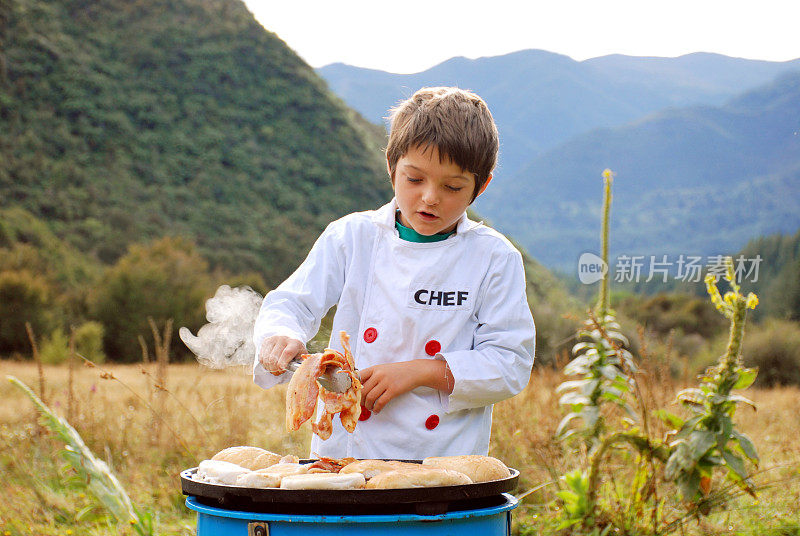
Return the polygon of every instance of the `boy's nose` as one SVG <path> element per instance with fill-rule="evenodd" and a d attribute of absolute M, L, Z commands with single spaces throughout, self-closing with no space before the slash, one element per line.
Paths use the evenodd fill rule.
<path fill-rule="evenodd" d="M 433 205 L 438 204 L 438 197 L 433 189 L 426 189 L 423 193 L 422 199 L 425 204 L 429 205 Z"/>

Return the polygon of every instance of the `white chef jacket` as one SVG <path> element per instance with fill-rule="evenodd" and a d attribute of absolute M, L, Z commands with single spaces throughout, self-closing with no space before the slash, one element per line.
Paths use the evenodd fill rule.
<path fill-rule="evenodd" d="M 412 459 L 436 456 L 488 453 L 493 404 L 517 394 L 528 384 L 534 356 L 535 328 L 526 297 L 524 272 L 521 255 L 502 234 L 462 215 L 454 235 L 443 241 L 427 243 L 410 242 L 400 238 L 395 227 L 396 200 L 376 210 L 351 214 L 331 223 L 317 240 L 304 262 L 290 277 L 265 297 L 253 330 L 256 350 L 267 336 L 284 335 L 306 342 L 317 333 L 322 318 L 333 305 L 337 305 L 329 347 L 341 351 L 340 329 L 350 334 L 352 351 L 357 368 L 421 358 L 445 359 L 456 381 L 451 395 L 422 386 L 390 400 L 381 411 L 359 422 L 353 433 L 348 433 L 335 416 L 332 436 L 324 441 L 314 434 L 311 445 L 311 456 Z M 276 377 L 264 369 L 256 357 L 253 381 L 265 388 L 290 380 L 290 372 Z"/>

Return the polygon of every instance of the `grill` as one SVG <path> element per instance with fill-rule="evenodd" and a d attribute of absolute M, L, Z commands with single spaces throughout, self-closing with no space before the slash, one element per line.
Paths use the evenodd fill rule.
<path fill-rule="evenodd" d="M 516 489 L 520 472 L 511 468 L 511 476 L 504 479 L 465 485 L 399 489 L 291 490 L 272 488 L 248 488 L 193 481 L 194 468 L 181 472 L 182 492 L 187 495 L 186 505 L 198 514 L 197 536 L 247 536 L 331 534 L 373 534 L 377 532 L 395 534 L 423 533 L 427 536 L 465 534 L 509 535 L 511 512 L 517 505 L 517 500 L 507 493 Z"/>

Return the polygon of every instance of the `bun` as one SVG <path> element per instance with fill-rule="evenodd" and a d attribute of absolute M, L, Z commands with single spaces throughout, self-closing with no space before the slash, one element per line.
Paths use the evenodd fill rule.
<path fill-rule="evenodd" d="M 420 464 L 397 461 L 389 461 L 373 459 L 368 459 L 364 460 L 359 460 L 351 463 L 342 468 L 339 472 L 341 474 L 359 473 L 364 475 L 365 479 L 370 479 L 381 473 L 394 470 L 404 472 L 424 469 Z"/>
<path fill-rule="evenodd" d="M 250 472 L 249 469 L 240 466 L 226 461 L 218 460 L 203 460 L 199 465 L 194 480 L 216 484 L 235 485 L 238 477 L 243 474 Z"/>
<path fill-rule="evenodd" d="M 297 463 L 280 463 L 267 468 L 249 472 L 238 476 L 236 481 L 236 485 L 245 487 L 258 488 L 275 488 L 279 487 L 283 478 L 290 475 L 304 474 L 307 469 L 304 465 Z"/>
<path fill-rule="evenodd" d="M 359 473 L 346 474 L 326 473 L 314 473 L 312 474 L 304 474 L 285 476 L 281 481 L 280 488 L 285 489 L 320 489 L 337 490 L 363 488 L 365 484 L 365 479 L 363 475 Z"/>
<path fill-rule="evenodd" d="M 238 486 L 252 488 L 276 488 L 280 486 L 282 475 L 267 473 L 263 473 L 256 471 L 250 471 L 250 472 L 239 475 L 236 480 L 236 485 Z"/>
<path fill-rule="evenodd" d="M 372 478 L 366 485 L 367 488 L 374 489 L 390 489 L 445 486 L 471 484 L 472 480 L 466 475 L 457 471 L 437 468 L 421 468 L 416 470 L 404 471 L 394 470 L 380 473 Z"/>
<path fill-rule="evenodd" d="M 503 462 L 496 458 L 488 456 L 474 455 L 461 455 L 459 456 L 433 457 L 426 458 L 422 461 L 422 465 L 426 467 L 435 467 L 462 472 L 471 478 L 473 482 L 483 482 L 511 477 L 511 472 Z"/>
<path fill-rule="evenodd" d="M 280 462 L 283 457 L 280 455 L 257 447 L 247 446 L 233 446 L 225 449 L 214 455 L 211 459 L 217 461 L 227 461 L 241 466 L 251 470 L 257 470 L 271 466 Z"/>

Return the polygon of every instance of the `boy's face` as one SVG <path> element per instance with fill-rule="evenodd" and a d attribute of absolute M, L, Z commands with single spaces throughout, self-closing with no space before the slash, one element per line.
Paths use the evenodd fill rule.
<path fill-rule="evenodd" d="M 412 147 L 398 160 L 392 182 L 400 213 L 400 223 L 423 235 L 454 231 L 459 219 L 471 202 L 475 186 L 475 178 L 473 174 L 461 168 L 448 159 L 440 162 L 438 150 L 433 146 L 427 147 Z"/>

